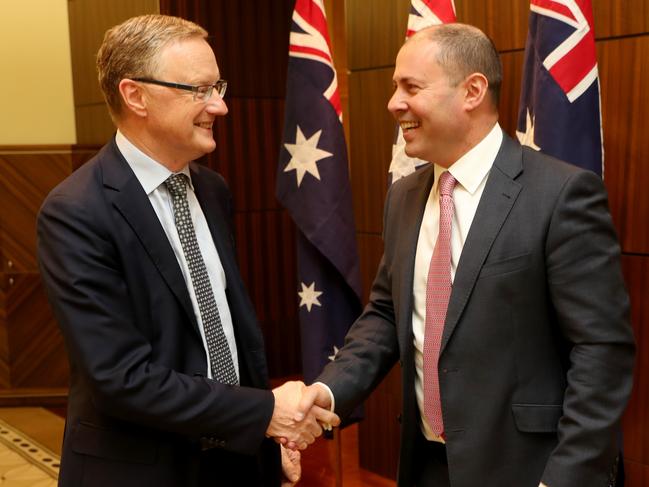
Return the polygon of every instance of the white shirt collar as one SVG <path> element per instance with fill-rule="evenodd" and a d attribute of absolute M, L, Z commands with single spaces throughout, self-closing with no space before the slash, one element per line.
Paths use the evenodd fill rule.
<path fill-rule="evenodd" d="M 462 187 L 468 192 L 472 194 L 476 191 L 490 170 L 494 162 L 503 140 L 503 134 L 500 126 L 497 122 L 489 133 L 476 145 L 447 169 Z M 435 164 L 435 181 L 439 180 L 439 176 L 446 169 Z"/>
<path fill-rule="evenodd" d="M 151 193 L 167 180 L 173 173 L 163 165 L 150 157 L 143 152 L 130 141 L 118 130 L 115 139 L 118 148 L 135 174 L 147 195 Z M 193 187 L 189 167 L 187 164 L 179 173 L 185 174 L 188 178 L 190 188 L 193 190 Z"/>

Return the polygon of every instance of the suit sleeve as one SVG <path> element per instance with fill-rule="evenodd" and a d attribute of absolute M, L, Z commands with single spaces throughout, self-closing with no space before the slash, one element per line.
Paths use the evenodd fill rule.
<path fill-rule="evenodd" d="M 620 249 L 608 209 L 605 189 L 600 179 L 590 172 L 576 172 L 569 178 L 557 202 L 551 221 L 546 244 L 547 279 L 552 302 L 562 334 L 572 345 L 570 353 L 562 416 L 558 429 L 558 444 L 549 459 L 542 478 L 544 483 L 551 487 L 582 485 L 603 485 L 614 465 L 617 453 L 617 429 L 631 391 L 634 356 L 634 338 L 629 322 L 629 302 L 620 267 Z"/>
<path fill-rule="evenodd" d="M 316 380 L 325 383 L 330 387 L 335 399 L 336 413 L 343 417 L 348 416 L 372 391 L 391 369 L 398 359 L 399 353 L 390 268 L 384 252 L 371 290 L 369 301 L 362 314 L 352 326 L 346 336 L 343 348 L 337 353 L 334 361 L 329 363 Z M 388 192 L 385 206 L 384 241 L 388 242 L 391 238 L 388 233 L 391 196 L 394 186 Z"/>
<path fill-rule="evenodd" d="M 72 372 L 80 377 L 82 384 L 73 387 L 88 387 L 95 408 L 105 415 L 158 430 L 170 432 L 194 439 L 208 437 L 217 438 L 225 449 L 241 453 L 255 453 L 262 441 L 274 407 L 273 394 L 266 390 L 224 385 L 206 378 L 184 374 L 158 363 L 150 339 L 144 336 L 138 328 L 128 288 L 123 276 L 124 261 L 120 259 L 112 239 L 109 218 L 106 214 L 91 214 L 80 200 L 60 193 L 51 195 L 46 201 L 38 217 L 38 249 L 41 271 L 51 304 L 62 331 L 70 357 Z"/>

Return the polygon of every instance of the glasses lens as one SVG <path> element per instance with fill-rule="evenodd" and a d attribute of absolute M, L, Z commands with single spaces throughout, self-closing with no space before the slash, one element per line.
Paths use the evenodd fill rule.
<path fill-rule="evenodd" d="M 215 86 L 217 90 L 219 97 L 223 98 L 226 92 L 227 86 L 227 81 L 225 80 L 218 80 Z"/>
<path fill-rule="evenodd" d="M 209 99 L 211 95 L 213 90 L 213 86 L 211 85 L 205 85 L 196 87 L 194 92 L 194 96 L 195 100 L 205 101 Z"/>

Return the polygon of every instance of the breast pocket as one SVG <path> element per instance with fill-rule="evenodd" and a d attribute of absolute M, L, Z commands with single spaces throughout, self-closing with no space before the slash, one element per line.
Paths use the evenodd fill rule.
<path fill-rule="evenodd" d="M 478 278 L 481 279 L 487 277 L 491 277 L 519 271 L 529 267 L 531 263 L 531 253 L 528 253 L 518 255 L 501 259 L 495 261 L 487 262 L 482 268 Z"/>

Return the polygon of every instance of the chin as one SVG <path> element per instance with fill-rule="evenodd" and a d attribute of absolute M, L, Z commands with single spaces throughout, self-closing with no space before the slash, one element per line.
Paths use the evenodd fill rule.
<path fill-rule="evenodd" d="M 199 144 L 196 145 L 197 152 L 200 152 L 200 156 L 197 157 L 201 157 L 206 154 L 213 152 L 216 148 L 216 144 L 214 140 L 212 139 L 213 140 L 203 142 Z"/>
<path fill-rule="evenodd" d="M 421 156 L 420 152 L 415 149 L 409 149 L 407 145 L 406 146 L 404 149 L 404 151 L 407 156 L 411 158 L 420 158 L 421 160 Z"/>

